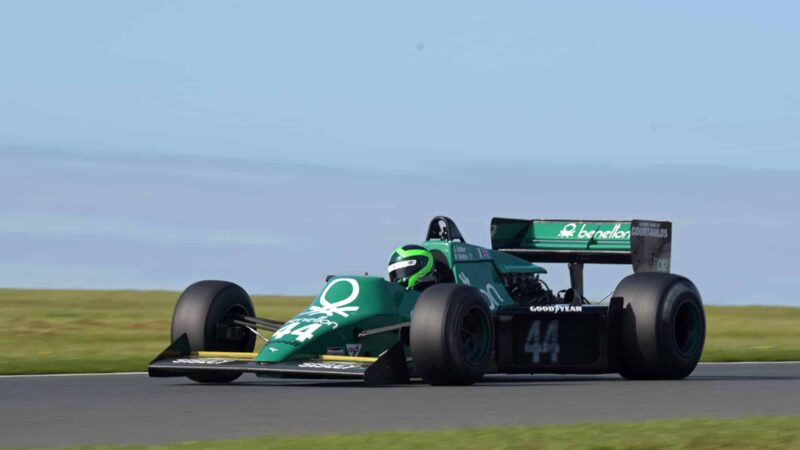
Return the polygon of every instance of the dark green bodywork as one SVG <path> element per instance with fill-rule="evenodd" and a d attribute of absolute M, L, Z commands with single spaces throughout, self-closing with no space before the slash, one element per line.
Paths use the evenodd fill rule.
<path fill-rule="evenodd" d="M 409 321 L 414 304 L 419 296 L 419 292 L 405 289 L 402 285 L 391 283 L 379 277 L 369 276 L 338 276 L 329 280 L 324 289 L 307 308 L 285 323 L 274 335 L 256 358 L 257 362 L 280 362 L 292 359 L 310 359 L 326 354 L 348 354 L 347 344 L 361 346 L 356 356 L 377 356 L 397 341 L 396 333 L 385 333 L 358 339 L 357 335 L 361 331 Z"/>
<path fill-rule="evenodd" d="M 399 330 L 358 338 L 359 332 L 410 321 L 412 312 L 420 292 L 375 276 L 338 276 L 330 279 L 321 292 L 307 308 L 284 324 L 274 335 L 256 358 L 256 362 L 278 362 L 316 358 L 320 355 L 333 354 L 348 356 L 378 356 L 398 340 Z M 495 313 L 504 306 L 514 303 L 505 288 L 500 275 L 504 273 L 547 273 L 543 268 L 511 255 L 460 242 L 433 240 L 421 244 L 428 250 L 441 252 L 445 257 L 457 283 L 473 286 L 481 292 L 489 307 Z"/>
<path fill-rule="evenodd" d="M 503 278 L 504 274 L 545 274 L 545 269 L 529 261 L 562 262 L 632 263 L 636 271 L 669 271 L 671 224 L 667 222 L 639 221 L 601 221 L 493 219 L 491 229 L 492 249 L 467 244 L 451 220 L 441 216 L 434 219 L 423 247 L 441 257 L 438 263 L 446 265 L 455 283 L 472 286 L 480 292 L 493 314 L 516 304 L 505 288 Z M 400 329 L 359 337 L 360 332 L 409 322 L 420 292 L 378 277 L 360 276 L 339 276 L 331 279 L 309 307 L 282 326 L 259 354 L 256 361 L 273 363 L 314 358 L 326 354 L 349 356 L 378 356 L 399 340 Z M 450 234 L 436 240 L 437 232 L 432 226 L 438 221 L 445 221 Z"/>

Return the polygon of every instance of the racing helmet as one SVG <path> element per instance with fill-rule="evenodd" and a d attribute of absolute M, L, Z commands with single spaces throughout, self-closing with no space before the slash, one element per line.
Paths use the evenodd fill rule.
<path fill-rule="evenodd" d="M 433 267 L 433 256 L 430 251 L 419 245 L 405 245 L 395 249 L 390 257 L 388 265 L 388 270 L 389 280 L 406 286 L 406 288 L 411 289 L 417 284 L 420 278 L 432 273 Z"/>

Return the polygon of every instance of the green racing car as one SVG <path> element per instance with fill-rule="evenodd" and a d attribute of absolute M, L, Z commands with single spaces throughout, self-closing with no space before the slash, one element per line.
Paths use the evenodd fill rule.
<path fill-rule="evenodd" d="M 683 379 L 694 370 L 702 353 L 705 336 L 705 317 L 700 293 L 690 279 L 670 273 L 672 223 L 644 220 L 621 221 L 533 220 L 494 218 L 491 223 L 491 249 L 468 244 L 452 220 L 439 215 L 430 222 L 424 243 L 396 248 L 389 261 L 388 278 L 362 275 L 329 276 L 321 292 L 308 307 L 286 322 L 256 316 L 252 302 L 246 291 L 232 282 L 206 280 L 192 284 L 180 296 L 172 316 L 171 345 L 148 365 L 152 377 L 184 376 L 202 383 L 230 383 L 246 371 L 264 377 L 355 379 L 377 384 L 400 384 L 417 377 L 432 385 L 469 385 L 492 373 L 618 373 L 628 379 Z M 583 272 L 585 264 L 632 264 L 633 273 L 621 280 L 607 302 L 592 305 L 584 296 Z M 542 278 L 547 271 L 536 263 L 567 263 L 571 282 L 567 289 L 553 291 Z M 257 339 L 265 342 L 260 351 L 254 352 Z"/>

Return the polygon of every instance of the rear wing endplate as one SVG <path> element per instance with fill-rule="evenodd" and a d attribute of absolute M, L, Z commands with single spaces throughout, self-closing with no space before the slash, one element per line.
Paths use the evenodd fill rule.
<path fill-rule="evenodd" d="M 499 218 L 493 218 L 491 224 L 492 249 L 515 255 L 531 262 L 618 264 L 632 264 L 634 272 L 670 272 L 672 226 L 671 222 L 644 220 L 618 221 L 600 220 L 534 220 Z"/>

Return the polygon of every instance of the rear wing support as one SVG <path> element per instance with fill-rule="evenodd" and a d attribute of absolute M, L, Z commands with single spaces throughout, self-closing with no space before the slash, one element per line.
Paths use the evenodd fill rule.
<path fill-rule="evenodd" d="M 578 305 L 582 303 L 582 301 L 584 290 L 584 263 L 580 262 L 573 262 L 568 264 L 571 286 L 572 289 L 575 293 L 572 300 L 572 304 Z"/>

